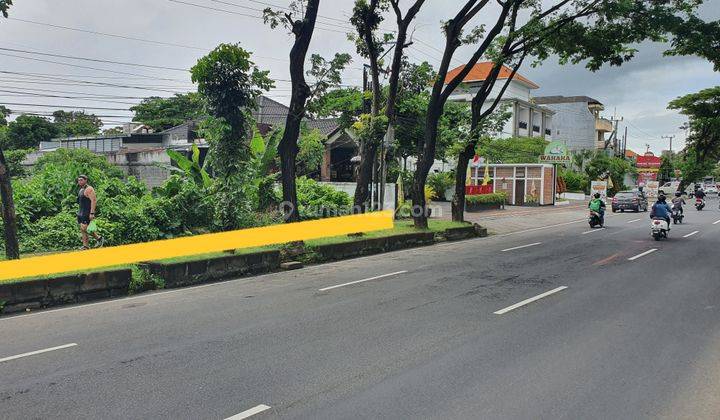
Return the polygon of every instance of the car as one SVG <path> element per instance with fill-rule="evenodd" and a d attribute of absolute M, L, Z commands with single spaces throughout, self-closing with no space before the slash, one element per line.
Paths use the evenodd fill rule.
<path fill-rule="evenodd" d="M 714 185 L 705 185 L 704 188 L 703 188 L 706 194 L 711 194 L 716 195 L 718 194 L 718 190 L 716 186 Z"/>
<path fill-rule="evenodd" d="M 646 197 L 637 191 L 620 191 L 613 197 L 611 207 L 613 212 L 629 210 L 637 212 L 648 210 L 648 202 Z"/>
<path fill-rule="evenodd" d="M 670 181 L 672 182 L 667 182 L 661 186 L 659 187 L 658 192 L 663 194 L 667 196 L 672 196 L 676 193 L 675 192 L 679 190 L 680 186 L 680 181 Z"/>

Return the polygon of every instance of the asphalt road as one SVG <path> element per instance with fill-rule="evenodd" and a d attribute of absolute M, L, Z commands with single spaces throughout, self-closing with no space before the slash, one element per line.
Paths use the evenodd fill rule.
<path fill-rule="evenodd" d="M 687 209 L 686 223 L 673 228 L 668 241 L 652 241 L 647 213 L 608 215 L 607 229 L 592 231 L 580 220 L 507 235 L 439 245 L 311 267 L 298 270 L 0 319 L 0 418 L 138 419 L 317 418 L 567 419 L 720 418 L 720 212 L 716 200 L 703 212 Z"/>

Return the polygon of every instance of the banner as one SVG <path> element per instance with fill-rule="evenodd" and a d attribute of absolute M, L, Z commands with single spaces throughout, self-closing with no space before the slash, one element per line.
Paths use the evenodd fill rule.
<path fill-rule="evenodd" d="M 597 193 L 601 194 L 601 199 L 605 200 L 607 198 L 607 194 L 608 186 L 607 181 L 591 181 L 591 196 L 593 196 Z"/>

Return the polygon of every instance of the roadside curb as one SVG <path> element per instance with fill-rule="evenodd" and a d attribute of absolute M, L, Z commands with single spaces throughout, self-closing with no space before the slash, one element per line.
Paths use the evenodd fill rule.
<path fill-rule="evenodd" d="M 476 224 L 460 227 L 450 228 L 440 232 L 413 232 L 377 238 L 370 238 L 347 242 L 309 247 L 301 243 L 285 244 L 293 250 L 289 254 L 286 249 L 265 251 L 245 254 L 236 254 L 232 251 L 227 251 L 227 255 L 181 262 L 150 261 L 138 264 L 139 268 L 163 280 L 166 288 L 176 288 L 280 271 L 287 268 L 289 263 L 295 263 L 292 268 L 299 268 L 297 264 L 317 264 L 431 245 L 441 242 L 462 240 L 488 236 L 487 229 Z M 132 278 L 132 269 L 116 269 L 89 273 L 65 275 L 0 284 L 0 315 L 104 299 L 128 295 Z"/>

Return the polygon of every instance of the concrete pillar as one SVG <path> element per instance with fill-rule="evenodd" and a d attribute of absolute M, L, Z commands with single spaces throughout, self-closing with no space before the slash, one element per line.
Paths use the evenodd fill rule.
<path fill-rule="evenodd" d="M 321 166 L 321 181 L 331 181 L 331 150 L 329 146 L 326 146 L 323 155 L 323 160 Z"/>

